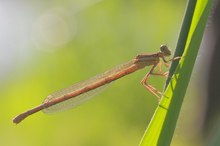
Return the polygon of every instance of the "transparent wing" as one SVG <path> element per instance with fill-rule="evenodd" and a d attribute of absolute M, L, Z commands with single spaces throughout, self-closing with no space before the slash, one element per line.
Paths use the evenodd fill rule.
<path fill-rule="evenodd" d="M 111 76 L 118 73 L 134 64 L 133 63 L 133 61 L 129 61 L 129 62 L 122 64 L 102 74 L 96 76 L 88 80 L 83 81 L 75 84 L 69 87 L 53 93 L 48 96 L 47 97 L 44 101 L 43 103 L 50 101 L 56 98 L 60 98 L 67 94 L 72 93 L 75 91 L 79 90 L 89 85 L 94 84 L 99 81 L 106 77 Z M 74 107 L 86 101 L 95 95 L 101 92 L 108 84 L 106 84 L 102 86 L 84 93 L 72 98 L 54 105 L 42 110 L 45 113 L 52 113 L 54 112 L 66 110 Z"/>

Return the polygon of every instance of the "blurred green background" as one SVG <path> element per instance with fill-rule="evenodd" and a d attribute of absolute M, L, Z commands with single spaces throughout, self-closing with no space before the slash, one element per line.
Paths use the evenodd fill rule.
<path fill-rule="evenodd" d="M 157 52 L 161 44 L 167 44 L 173 51 L 177 41 L 186 5 L 186 1 L 166 0 L 168 1 L 156 0 L 152 1 L 148 0 L 139 0 L 135 1 L 125 0 L 97 0 L 33 1 L 21 0 L 16 2 L 10 1 L 0 1 L 1 30 L 0 63 L 0 83 L 1 103 L 0 110 L 1 114 L 0 121 L 0 145 L 5 146 L 38 146 L 42 145 L 55 146 L 137 146 L 151 118 L 158 103 L 157 99 L 147 91 L 140 85 L 140 81 L 149 69 L 144 69 L 133 74 L 125 77 L 113 83 L 103 92 L 91 100 L 74 109 L 50 115 L 46 115 L 40 112 L 31 116 L 18 125 L 12 123 L 12 118 L 18 114 L 41 103 L 48 94 L 94 76 L 131 59 L 137 54 Z M 197 111 L 192 111 L 190 107 L 196 99 L 186 100 L 187 106 L 180 117 L 181 121 L 178 125 L 176 133 L 172 144 L 180 146 L 183 145 L 194 145 L 199 144 L 199 140 L 196 134 L 196 129 L 192 131 L 185 130 L 188 129 L 180 126 L 184 123 L 187 127 L 192 121 L 191 113 L 187 118 L 187 112 L 195 112 L 193 118 L 197 118 Z M 154 77 L 149 81 L 161 91 L 166 80 L 161 77 Z M 191 95 L 196 96 L 196 92 L 190 92 Z M 191 91 L 194 90 L 192 86 Z"/>

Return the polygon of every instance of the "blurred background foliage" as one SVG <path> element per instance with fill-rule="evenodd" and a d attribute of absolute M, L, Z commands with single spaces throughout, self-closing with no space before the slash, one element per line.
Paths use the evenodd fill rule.
<path fill-rule="evenodd" d="M 25 0 L 13 1 L 7 1 L 1 0 L 0 5 L 0 83 L 1 103 L 0 110 L 1 114 L 0 121 L 0 145 L 9 146 L 36 146 L 43 145 L 52 146 L 69 145 L 84 146 L 131 146 L 138 145 L 143 134 L 157 105 L 157 99 L 144 89 L 139 83 L 149 69 L 145 69 L 123 78 L 113 83 L 103 92 L 88 102 L 71 110 L 50 115 L 46 115 L 40 112 L 28 118 L 18 125 L 14 125 L 11 120 L 16 115 L 41 103 L 48 94 L 55 91 L 69 86 L 79 81 L 84 80 L 131 59 L 137 54 L 157 52 L 161 44 L 168 44 L 173 51 L 175 47 L 186 5 L 186 1 L 182 0 L 177 1 L 173 0 L 156 0 L 152 1 L 148 0 L 101 0 L 29 1 Z M 200 145 L 201 141 L 198 136 L 202 122 L 198 122 L 201 116 L 203 110 L 199 108 L 203 102 L 199 98 L 196 91 L 195 83 L 191 83 L 187 94 L 190 98 L 186 98 L 174 138 L 173 145 Z M 160 77 L 153 77 L 149 81 L 162 91 L 165 79 Z M 197 79 L 195 74 L 192 75 L 193 80 Z"/>

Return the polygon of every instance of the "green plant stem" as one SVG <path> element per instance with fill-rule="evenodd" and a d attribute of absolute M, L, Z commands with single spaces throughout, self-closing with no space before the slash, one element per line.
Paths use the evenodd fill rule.
<path fill-rule="evenodd" d="M 178 41 L 177 48 L 175 54 L 177 56 L 182 56 L 179 63 L 173 63 L 171 68 L 170 75 L 174 72 L 172 79 L 167 81 L 168 84 L 161 101 L 160 102 L 150 123 L 140 144 L 140 146 L 170 146 L 174 132 L 180 111 L 186 91 L 195 62 L 200 45 L 203 35 L 208 16 L 211 6 L 211 0 L 198 0 L 196 1 L 189 1 L 186 14 L 183 23 L 182 27 Z"/>

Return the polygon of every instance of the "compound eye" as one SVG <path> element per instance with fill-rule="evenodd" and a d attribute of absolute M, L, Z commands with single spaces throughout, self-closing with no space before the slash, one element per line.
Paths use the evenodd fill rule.
<path fill-rule="evenodd" d="M 171 51 L 169 49 L 166 45 L 162 45 L 160 46 L 160 50 L 163 54 L 164 53 L 165 56 L 167 56 L 171 55 Z"/>

